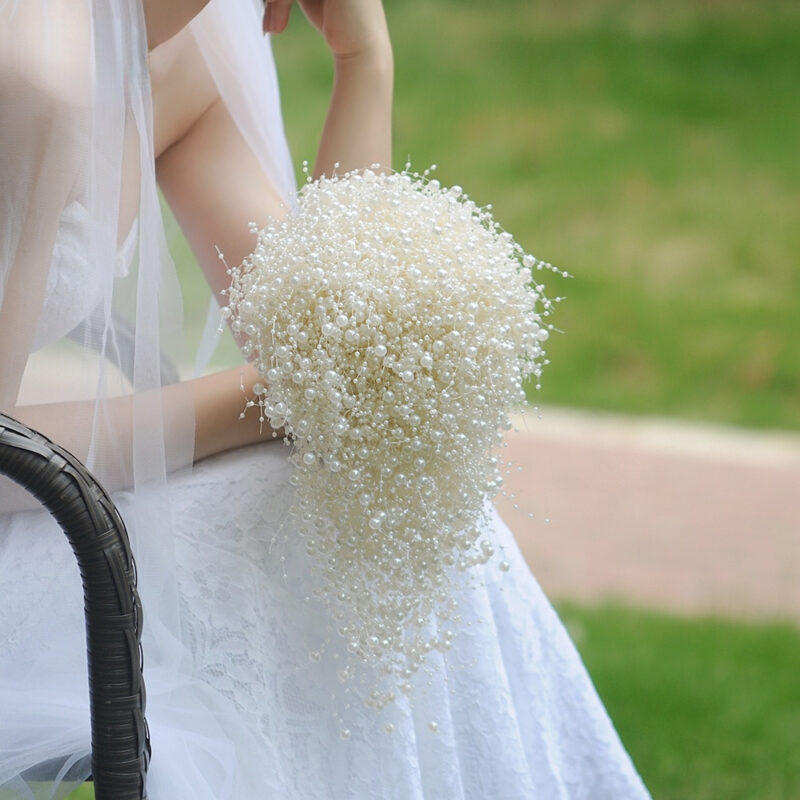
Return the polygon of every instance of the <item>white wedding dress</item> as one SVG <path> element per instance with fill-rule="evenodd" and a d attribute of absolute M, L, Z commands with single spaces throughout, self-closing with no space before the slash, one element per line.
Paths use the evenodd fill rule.
<path fill-rule="evenodd" d="M 340 722 L 330 713 L 340 694 L 336 670 L 346 656 L 336 637 L 330 638 L 324 610 L 303 595 L 308 566 L 301 542 L 285 524 L 291 496 L 286 448 L 279 443 L 252 447 L 206 460 L 171 483 L 178 514 L 180 580 L 197 672 L 252 729 L 259 742 L 264 797 L 330 800 L 341 798 L 458 800 L 462 799 L 634 800 L 649 797 L 616 733 L 570 638 L 524 561 L 509 529 L 493 511 L 489 536 L 512 566 L 504 573 L 495 558 L 482 568 L 482 588 L 465 588 L 460 597 L 461 622 L 447 659 L 430 662 L 430 674 L 418 673 L 412 702 L 405 698 L 380 713 L 355 703 L 344 715 L 351 736 L 343 740 Z M 155 708 L 150 714 L 154 738 L 151 792 L 158 800 L 161 775 L 175 768 L 168 758 L 159 759 L 158 718 Z M 330 645 L 320 661 L 311 658 L 321 639 L 327 637 Z"/>
<path fill-rule="evenodd" d="M 153 754 L 148 783 L 151 800 L 240 798 L 298 800 L 486 800 L 642 800 L 649 797 L 620 740 L 565 629 L 525 563 L 508 528 L 494 512 L 489 536 L 512 566 L 504 573 L 495 558 L 482 568 L 483 587 L 465 589 L 459 600 L 462 619 L 446 661 L 439 656 L 417 675 L 414 694 L 379 713 L 355 702 L 344 710 L 336 672 L 346 658 L 319 605 L 305 599 L 308 564 L 300 541 L 286 524 L 291 495 L 287 449 L 280 443 L 253 446 L 208 459 L 170 481 L 177 533 L 176 558 L 185 639 L 189 644 L 194 678 L 177 686 L 145 664 Z M 17 742 L 9 741 L 10 727 L 0 732 L 0 750 L 17 746 L 22 757 L 34 750 L 45 762 L 51 741 L 20 742 L 18 724 L 35 709 L 38 725 L 49 725 L 55 742 L 71 741 L 78 758 L 89 752 L 83 642 L 70 634 L 81 622 L 81 585 L 62 533 L 41 512 L 22 512 L 8 529 L 0 553 L 4 603 L 0 615 L 6 656 L 31 657 L 41 598 L 59 596 L 61 636 L 48 641 L 60 654 L 61 668 L 43 677 L 33 662 L 29 671 L 39 678 L 2 686 L 2 715 L 17 731 Z M 321 660 L 311 658 L 323 638 L 330 643 Z M 1 788 L 2 800 L 32 796 Z M 335 709 L 342 711 L 350 734 L 345 740 Z M 121 492 L 115 497 L 124 516 L 127 498 Z M 53 631 L 52 617 L 41 624 Z"/>
<path fill-rule="evenodd" d="M 278 441 L 209 458 L 189 469 L 194 428 L 188 389 L 162 388 L 161 359 L 179 350 L 182 318 L 174 267 L 166 252 L 155 183 L 144 21 L 139 0 L 98 0 L 0 4 L 0 77 L 20 89 L 9 108 L 0 91 L 0 176 L 8 202 L 0 214 L 0 410 L 49 400 L 45 419 L 103 481 L 129 487 L 113 495 L 132 537 L 144 610 L 144 658 L 153 753 L 148 782 L 150 800 L 523 800 L 644 800 L 648 796 L 564 628 L 522 559 L 510 532 L 492 510 L 488 535 L 511 565 L 504 573 L 497 558 L 477 570 L 479 586 L 459 591 L 460 620 L 447 658 L 436 652 L 416 675 L 414 692 L 378 713 L 347 693 L 337 676 L 347 656 L 323 606 L 313 598 L 313 581 L 303 544 L 291 526 L 288 450 Z M 62 797 L 89 774 L 89 732 L 81 585 L 72 554 L 55 522 L 41 510 L 17 510 L 19 497 L 0 480 L 0 800 Z M 262 165 L 291 204 L 291 170 L 281 128 L 274 69 L 258 29 L 257 4 L 244 0 L 214 0 L 192 25 L 195 37 L 231 114 Z M 109 165 L 130 163 L 139 210 L 126 238 L 116 231 L 124 187 L 110 179 Z M 127 378 L 108 365 L 130 361 Z M 89 323 L 79 337 L 66 335 L 80 322 Z M 50 139 L 31 136 L 40 129 L 59 132 Z M 69 163 L 76 177 L 62 187 Z M 26 390 L 45 389 L 35 400 Z M 29 362 L 23 378 L 15 369 Z"/>

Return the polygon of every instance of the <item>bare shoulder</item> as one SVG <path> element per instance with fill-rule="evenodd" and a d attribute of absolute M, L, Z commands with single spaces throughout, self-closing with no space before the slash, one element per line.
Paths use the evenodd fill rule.
<path fill-rule="evenodd" d="M 86 6 L 66 0 L 54 0 L 48 3 L 20 1 L 0 3 L 0 94 L 12 98 L 23 93 L 28 103 L 41 99 L 55 109 L 67 107 L 85 107 L 91 100 L 92 66 L 90 56 L 91 31 L 92 23 Z M 59 31 L 57 36 L 52 35 L 52 31 Z"/>

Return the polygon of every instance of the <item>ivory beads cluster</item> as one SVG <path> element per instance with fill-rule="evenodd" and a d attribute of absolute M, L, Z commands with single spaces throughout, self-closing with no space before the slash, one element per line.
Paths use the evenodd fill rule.
<path fill-rule="evenodd" d="M 408 169 L 385 175 L 370 170 L 307 182 L 299 193 L 299 211 L 260 230 L 254 252 L 233 270 L 226 315 L 266 382 L 253 387 L 257 402 L 275 429 L 282 428 L 293 446 L 296 521 L 339 632 L 355 661 L 378 666 L 381 679 L 367 695 L 367 703 L 380 709 L 411 687 L 410 680 L 431 650 L 447 651 L 455 635 L 457 606 L 452 589 L 455 574 L 490 560 L 495 548 L 481 534 L 485 503 L 503 483 L 495 450 L 509 424 L 508 410 L 524 400 L 523 380 L 541 374 L 552 306 L 534 277 L 533 268 L 551 267 L 527 254 L 493 219 L 489 208 L 479 208 L 456 186 L 448 188 Z"/>

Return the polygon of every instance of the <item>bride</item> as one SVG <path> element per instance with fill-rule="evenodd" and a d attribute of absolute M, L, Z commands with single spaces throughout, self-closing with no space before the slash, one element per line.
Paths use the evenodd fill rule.
<path fill-rule="evenodd" d="M 369 798 L 591 798 L 631 800 L 648 797 L 558 617 L 526 567 L 507 528 L 493 511 L 486 536 L 505 553 L 504 571 L 491 561 L 460 598 L 461 618 L 451 651 L 415 677 L 414 692 L 378 714 L 342 687 L 339 676 L 348 658 L 320 603 L 288 513 L 292 497 L 286 448 L 261 431 L 256 414 L 238 418 L 256 375 L 251 365 L 179 381 L 174 364 L 185 364 L 181 291 L 165 242 L 156 179 L 217 298 L 230 280 L 215 248 L 236 264 L 253 248 L 248 224 L 292 213 L 294 181 L 280 118 L 277 82 L 265 33 L 281 33 L 287 23 L 292 0 L 270 0 L 263 10 L 248 0 L 45 0 L 0 0 L 0 408 L 43 432 L 78 455 L 115 495 L 137 558 L 145 616 L 144 651 L 153 756 L 147 785 L 152 799 Z M 68 548 L 55 524 L 8 483 L 1 483 L 0 505 L 0 798 L 63 797 L 89 774 L 89 742 L 80 583 Z M 333 55 L 335 82 L 314 168 L 314 175 L 389 163 L 393 56 L 379 0 L 299 0 Z"/>

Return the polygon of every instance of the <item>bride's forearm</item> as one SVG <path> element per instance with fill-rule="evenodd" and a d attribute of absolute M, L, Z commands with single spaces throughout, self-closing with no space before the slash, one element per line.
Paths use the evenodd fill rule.
<path fill-rule="evenodd" d="M 187 426 L 194 417 L 193 457 L 195 461 L 223 451 L 272 438 L 272 427 L 266 422 L 261 425 L 257 408 L 240 419 L 246 400 L 242 387 L 249 398 L 253 384 L 260 379 L 253 365 L 245 365 L 165 387 L 158 392 L 160 396 L 144 394 L 138 396 L 126 395 L 108 399 L 104 412 L 109 424 L 96 426 L 94 419 L 96 409 L 94 401 L 72 401 L 18 406 L 11 411 L 13 416 L 44 435 L 82 459 L 86 459 L 94 428 L 101 437 L 107 430 L 114 440 L 109 445 L 118 457 L 112 460 L 116 465 L 128 465 L 132 462 L 135 403 L 141 400 L 144 414 L 150 402 L 157 402 L 163 421 L 165 439 L 181 428 L 189 435 Z M 173 470 L 187 465 L 193 454 L 188 441 L 181 447 L 167 447 L 169 459 L 166 469 Z M 112 491 L 127 487 L 133 479 L 127 466 L 119 466 L 117 470 L 103 476 L 108 489 Z M 101 441 L 95 443 L 96 452 L 102 452 L 106 449 Z"/>
<path fill-rule="evenodd" d="M 248 364 L 240 368 L 236 368 L 217 373 L 191 381 L 195 412 L 195 440 L 194 461 L 200 460 L 214 454 L 261 441 L 272 441 L 273 430 L 268 421 L 261 423 L 258 408 L 251 408 L 242 420 L 241 416 L 247 398 L 251 397 L 253 384 L 262 380 L 253 366 Z"/>
<path fill-rule="evenodd" d="M 387 169 L 391 169 L 391 138 L 393 83 L 393 62 L 391 46 L 387 36 L 369 49 L 354 55 L 334 58 L 334 81 L 331 100 L 321 138 L 314 170 L 314 177 L 333 173 L 336 164 L 338 173 L 365 168 L 376 163 Z"/>

